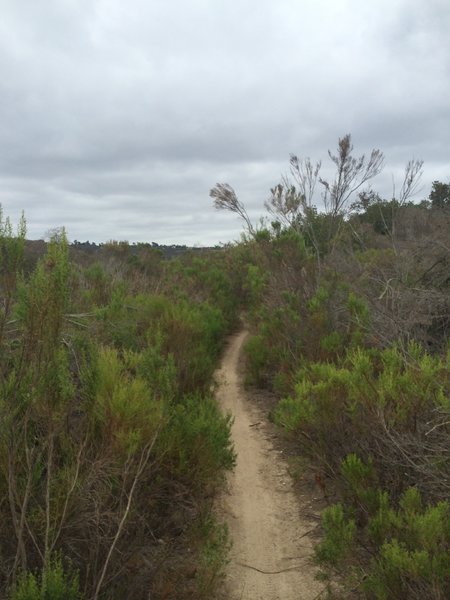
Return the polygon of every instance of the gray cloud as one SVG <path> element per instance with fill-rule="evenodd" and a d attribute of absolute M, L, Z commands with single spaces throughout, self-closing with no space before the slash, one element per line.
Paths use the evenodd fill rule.
<path fill-rule="evenodd" d="M 356 153 L 369 152 L 374 146 L 383 150 L 387 158 L 384 175 L 372 186 L 387 196 L 407 160 L 414 157 L 426 160 L 422 196 L 427 196 L 432 179 L 448 180 L 450 173 L 448 142 L 450 131 L 450 45 L 448 33 L 450 6 L 446 0 L 380 0 L 376 3 L 362 3 L 355 0 L 295 0 L 226 2 L 142 0 L 4 0 L 0 28 L 0 122 L 0 200 L 6 213 L 16 219 L 22 208 L 26 211 L 30 237 L 42 237 L 48 229 L 65 224 L 71 238 L 96 240 L 123 239 L 169 243 L 209 244 L 239 238 L 240 224 L 233 216 L 214 212 L 207 192 L 218 180 L 233 184 L 256 220 L 270 189 L 287 169 L 289 153 L 325 159 L 341 135 L 351 131 Z"/>

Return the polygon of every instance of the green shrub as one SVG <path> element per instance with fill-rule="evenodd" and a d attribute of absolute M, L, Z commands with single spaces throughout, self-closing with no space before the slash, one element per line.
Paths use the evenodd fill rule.
<path fill-rule="evenodd" d="M 450 568 L 449 547 L 436 554 L 425 549 L 408 549 L 405 544 L 394 539 L 383 544 L 377 557 L 373 561 L 372 570 L 364 583 L 364 590 L 378 600 L 389 600 L 393 598 L 400 600 L 409 600 L 413 598 L 428 598 L 438 600 L 449 596 L 450 590 Z"/>
<path fill-rule="evenodd" d="M 127 352 L 123 354 L 128 363 L 133 355 L 137 374 L 144 379 L 151 390 L 153 397 L 161 399 L 171 404 L 180 394 L 177 369 L 175 364 L 174 357 L 172 353 L 165 354 L 163 350 L 164 340 L 162 333 L 158 332 L 152 335 L 148 345 L 142 352 L 138 353 Z"/>
<path fill-rule="evenodd" d="M 12 589 L 9 594 L 9 600 L 81 600 L 82 595 L 79 589 L 78 576 L 72 569 L 65 570 L 60 559 L 53 559 L 41 573 L 35 574 L 30 572 L 22 574 L 17 583 Z"/>
<path fill-rule="evenodd" d="M 14 235 L 11 223 L 8 218 L 4 219 L 1 204 L 0 207 L 0 288 L 2 295 L 2 300 L 0 310 L 0 344 L 2 344 L 5 328 L 11 316 L 17 291 L 17 286 L 20 279 L 24 260 L 25 239 L 26 233 L 26 223 L 23 215 L 17 229 L 17 235 Z"/>
<path fill-rule="evenodd" d="M 337 567 L 346 562 L 358 566 L 362 563 L 367 575 L 364 579 L 363 588 L 368 598 L 375 598 L 379 600 L 422 598 L 438 599 L 448 597 L 450 590 L 450 506 L 448 502 L 441 502 L 435 505 L 423 506 L 421 496 L 416 488 L 408 488 L 400 499 L 398 509 L 394 508 L 387 491 L 377 490 L 377 507 L 357 536 L 363 539 L 364 547 L 370 551 L 371 560 L 368 566 L 364 561 L 364 554 L 355 552 L 356 526 L 354 519 L 345 515 L 354 511 L 350 504 L 345 508 L 340 504 L 333 505 L 323 512 L 323 523 L 324 537 L 316 548 L 316 557 L 319 562 Z"/>
<path fill-rule="evenodd" d="M 337 356 L 341 353 L 344 346 L 344 340 L 342 334 L 335 331 L 325 336 L 320 340 L 320 344 L 321 348 L 330 354 Z"/>
<path fill-rule="evenodd" d="M 322 515 L 322 524 L 324 532 L 324 539 L 315 547 L 315 554 L 318 561 L 337 565 L 349 558 L 352 552 L 356 529 L 356 525 L 354 520 L 345 516 L 344 509 L 342 504 L 336 504 L 325 509 Z"/>
<path fill-rule="evenodd" d="M 99 351 L 97 366 L 98 379 L 96 389 L 96 397 L 93 409 L 96 426 L 97 435 L 110 450 L 116 450 L 125 458 L 130 457 L 151 441 L 161 421 L 162 413 L 162 407 L 160 403 L 155 401 L 145 380 L 129 374 L 124 363 L 119 356 L 117 350 L 109 348 L 104 348 Z"/>
<path fill-rule="evenodd" d="M 185 276 L 184 298 L 191 298 L 196 295 L 203 302 L 207 302 L 212 306 L 219 308 L 224 317 L 228 327 L 233 328 L 237 323 L 240 304 L 242 300 L 241 283 L 236 277 L 242 278 L 236 266 L 225 253 L 212 253 L 206 258 L 195 258 L 185 261 L 185 266 L 180 265 L 180 274 Z"/>
<path fill-rule="evenodd" d="M 341 472 L 344 482 L 343 490 L 345 498 L 351 502 L 358 510 L 359 516 L 365 518 L 367 514 L 372 514 L 379 504 L 379 497 L 377 487 L 377 476 L 371 460 L 370 459 L 366 465 L 356 454 L 352 453 L 345 457 L 341 464 Z"/>
<path fill-rule="evenodd" d="M 297 439 L 304 452 L 316 460 L 321 458 L 323 467 L 334 477 L 344 502 L 325 510 L 323 517 L 324 538 L 317 548 L 317 556 L 320 561 L 336 566 L 346 562 L 369 573 L 363 585 L 368 598 L 405 600 L 427 598 L 439 600 L 450 595 L 450 530 L 449 505 L 446 501 L 449 462 L 445 442 L 448 429 L 448 394 L 449 378 L 448 359 L 430 355 L 414 344 L 410 344 L 406 355 L 395 346 L 382 351 L 351 349 L 340 364 L 318 362 L 306 365 L 297 372 L 294 394 L 282 400 L 275 411 L 275 420 Z M 353 539 L 355 551 L 349 552 Z"/>
<path fill-rule="evenodd" d="M 267 340 L 261 335 L 257 335 L 255 336 L 251 336 L 245 343 L 244 350 L 246 357 L 246 371 L 248 383 L 261 386 L 265 383 L 266 379 L 270 350 Z"/>
<path fill-rule="evenodd" d="M 207 397 L 202 397 L 198 394 L 185 397 L 182 402 L 174 406 L 168 429 L 162 436 L 162 440 L 172 464 L 175 474 L 189 479 L 189 484 L 197 490 L 206 484 L 214 484 L 223 469 L 229 469 L 233 467 L 235 462 L 235 457 L 230 436 L 231 416 L 222 415 L 214 399 Z"/>
<path fill-rule="evenodd" d="M 200 527 L 201 533 L 202 544 L 199 556 L 199 566 L 196 576 L 198 588 L 199 598 L 209 599 L 213 593 L 218 580 L 222 577 L 228 561 L 228 555 L 231 548 L 231 542 L 227 525 L 218 523 L 211 514 L 202 518 Z"/>
<path fill-rule="evenodd" d="M 111 298 L 111 293 L 113 288 L 112 279 L 107 273 L 100 263 L 96 262 L 86 269 L 83 274 L 84 275 L 86 290 L 84 296 L 84 298 L 89 308 L 93 305 L 98 307 L 107 305 Z"/>
<path fill-rule="evenodd" d="M 448 466 L 440 450 L 447 425 L 444 419 L 448 395 L 449 377 L 448 360 L 429 355 L 415 345 L 409 345 L 407 360 L 396 346 L 382 351 L 357 349 L 351 349 L 339 365 L 319 362 L 307 364 L 297 372 L 294 394 L 280 401 L 275 412 L 275 421 L 293 434 L 306 452 L 315 457 L 319 456 L 336 472 L 340 471 L 342 462 L 348 454 L 356 454 L 367 466 L 371 460 L 381 487 L 393 487 L 393 492 L 398 496 L 417 479 L 423 480 L 422 474 L 425 470 L 435 483 L 435 487 L 428 489 L 437 500 L 444 497 L 445 491 L 440 482 L 446 481 Z M 415 459 L 428 429 L 432 435 L 426 439 L 429 449 L 434 436 L 438 436 L 432 458 Z M 404 452 L 413 453 L 405 466 Z M 429 425 L 437 418 L 436 427 Z M 394 437 L 398 444 L 391 443 Z"/>
<path fill-rule="evenodd" d="M 256 307 L 260 302 L 267 279 L 267 277 L 263 270 L 259 267 L 255 265 L 248 265 L 247 270 L 246 288 L 248 292 L 249 307 Z"/>

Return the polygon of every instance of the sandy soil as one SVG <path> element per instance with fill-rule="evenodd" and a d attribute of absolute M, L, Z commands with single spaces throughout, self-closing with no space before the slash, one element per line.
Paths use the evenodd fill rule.
<path fill-rule="evenodd" d="M 218 511 L 228 523 L 233 543 L 230 560 L 221 596 L 225 600 L 312 600 L 319 597 L 324 585 L 314 580 L 315 568 L 311 565 L 312 544 L 308 534 L 316 524 L 301 517 L 301 507 L 293 490 L 286 464 L 279 450 L 275 449 L 270 438 L 266 416 L 262 410 L 248 400 L 242 387 L 239 375 L 242 345 L 247 335 L 244 331 L 232 337 L 217 376 L 219 386 L 217 396 L 224 411 L 232 413 L 235 419 L 232 432 L 237 458 L 237 465 L 228 482 L 228 488 L 219 502 Z"/>

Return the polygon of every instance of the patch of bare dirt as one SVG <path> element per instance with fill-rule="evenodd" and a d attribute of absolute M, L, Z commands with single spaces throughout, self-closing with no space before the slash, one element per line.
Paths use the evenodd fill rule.
<path fill-rule="evenodd" d="M 229 478 L 227 489 L 218 502 L 218 512 L 228 524 L 233 545 L 224 583 L 220 596 L 223 600 L 313 600 L 320 597 L 325 585 L 315 579 L 316 569 L 311 561 L 313 544 L 312 537 L 317 530 L 318 506 L 308 483 L 295 490 L 289 470 L 296 467 L 284 457 L 288 453 L 279 442 L 274 429 L 268 419 L 267 403 L 257 402 L 243 389 L 241 365 L 242 359 L 242 346 L 246 337 L 246 332 L 241 332 L 232 337 L 220 369 L 217 374 L 218 388 L 217 396 L 223 410 L 232 414 L 234 418 L 232 434 L 237 456 L 236 468 Z"/>

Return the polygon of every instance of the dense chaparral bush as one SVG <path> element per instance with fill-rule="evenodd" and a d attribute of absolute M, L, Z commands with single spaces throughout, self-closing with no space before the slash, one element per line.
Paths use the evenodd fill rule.
<path fill-rule="evenodd" d="M 233 467 L 234 455 L 230 441 L 230 417 L 222 416 L 207 390 L 226 334 L 236 321 L 236 304 L 226 270 L 218 272 L 213 260 L 202 263 L 204 277 L 194 279 L 192 267 L 156 265 L 157 257 L 151 256 L 153 267 L 148 279 L 138 282 L 133 271 L 147 268 L 131 260 L 131 268 L 122 270 L 120 260 L 129 263 L 126 244 L 113 247 L 107 263 L 95 262 L 84 267 L 70 261 L 65 231 L 56 232 L 35 267 L 24 276 L 21 264 L 25 245 L 25 225 L 22 221 L 15 235 L 8 220 L 1 222 L 0 234 L 2 311 L 0 315 L 1 373 L 0 404 L 0 597 L 15 600 L 57 600 L 64 598 L 145 598 L 151 590 L 152 597 L 188 598 L 209 597 L 226 558 L 227 530 L 213 522 L 210 500 L 224 470 Z M 159 277 L 163 269 L 168 273 L 164 285 L 152 290 L 154 272 Z M 196 298 L 189 298 L 189 290 L 196 290 Z"/>
<path fill-rule="evenodd" d="M 295 432 L 305 452 L 320 459 L 331 475 L 339 473 L 340 462 L 353 451 L 364 460 L 371 460 L 381 486 L 388 487 L 397 497 L 407 485 L 416 485 L 427 500 L 444 500 L 449 492 L 448 451 L 445 444 L 448 427 L 445 420 L 449 410 L 450 366 L 449 359 L 429 355 L 415 345 L 409 345 L 407 360 L 396 347 L 381 351 L 356 349 L 349 352 L 339 365 L 324 362 L 310 363 L 300 369 L 296 377 L 295 390 L 292 396 L 281 400 L 275 412 L 275 418 L 285 429 Z"/>

